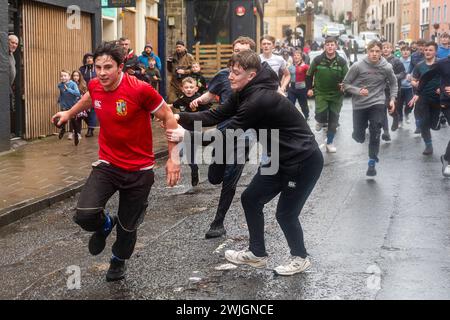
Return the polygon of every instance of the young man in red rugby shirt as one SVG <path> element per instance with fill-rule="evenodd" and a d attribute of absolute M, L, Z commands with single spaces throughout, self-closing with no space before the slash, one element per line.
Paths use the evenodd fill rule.
<path fill-rule="evenodd" d="M 124 55 L 123 49 L 112 42 L 106 42 L 96 49 L 94 56 L 97 78 L 90 81 L 87 93 L 68 111 L 56 113 L 51 119 L 59 126 L 71 119 L 78 113 L 89 108 L 93 105 L 101 126 L 99 137 L 99 160 L 93 164 L 93 169 L 81 193 L 77 206 L 74 221 L 87 231 L 94 232 L 89 241 L 89 252 L 94 255 L 100 254 L 104 249 L 107 237 L 117 223 L 117 238 L 112 248 L 112 256 L 106 277 L 106 281 L 116 281 L 124 278 L 126 270 L 125 260 L 130 258 L 134 250 L 138 226 L 143 220 L 148 203 L 148 196 L 154 180 L 153 166 L 154 162 L 151 123 L 151 114 L 163 121 L 166 128 L 178 128 L 172 112 L 163 99 L 150 85 L 122 72 Z M 177 145 L 169 141 L 169 158 L 166 165 L 167 182 L 168 186 L 174 186 L 180 180 L 180 170 L 179 159 L 174 159 L 178 153 L 171 150 Z M 110 216 L 105 210 L 106 203 L 116 191 L 120 192 L 118 216 Z"/>

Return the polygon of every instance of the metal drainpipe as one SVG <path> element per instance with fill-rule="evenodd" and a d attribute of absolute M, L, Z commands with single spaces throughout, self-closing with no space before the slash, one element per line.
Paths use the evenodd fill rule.
<path fill-rule="evenodd" d="M 161 78 L 164 80 L 160 82 L 160 93 L 164 98 L 167 102 L 166 76 L 166 19 L 165 0 L 160 0 L 158 7 L 158 15 L 159 19 L 158 26 L 158 54 L 161 61 L 162 66 L 162 70 L 160 70 Z"/>

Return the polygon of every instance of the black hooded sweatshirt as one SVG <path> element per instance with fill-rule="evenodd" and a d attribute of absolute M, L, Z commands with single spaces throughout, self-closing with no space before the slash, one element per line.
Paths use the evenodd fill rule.
<path fill-rule="evenodd" d="M 207 127 L 215 125 L 229 119 L 227 129 L 253 129 L 257 130 L 262 129 L 279 129 L 279 157 L 280 169 L 288 173 L 298 173 L 299 163 L 309 157 L 319 147 L 305 119 L 293 104 L 285 97 L 278 93 L 279 79 L 275 73 L 265 61 L 257 74 L 241 91 L 234 94 L 224 105 L 220 105 L 217 109 L 194 113 L 181 113 L 179 122 L 185 129 L 194 130 L 193 121 L 202 121 L 202 126 Z M 266 151 L 270 157 L 270 149 Z"/>
<path fill-rule="evenodd" d="M 89 65 L 88 63 L 87 65 L 87 59 L 90 55 L 90 57 L 94 57 L 95 56 L 91 53 L 86 53 L 83 58 L 83 66 L 80 67 L 79 70 L 83 77 L 87 85 L 93 78 L 96 78 L 96 73 L 95 69 L 94 64 Z"/>

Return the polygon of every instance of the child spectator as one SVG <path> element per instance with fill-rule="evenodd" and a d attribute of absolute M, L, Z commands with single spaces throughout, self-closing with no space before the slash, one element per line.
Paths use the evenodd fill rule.
<path fill-rule="evenodd" d="M 60 81 L 62 81 L 58 84 L 58 88 L 60 93 L 58 100 L 58 103 L 61 111 L 65 111 L 71 109 L 72 107 L 78 100 L 81 96 L 77 85 L 74 81 L 70 80 L 71 75 L 69 71 L 63 69 L 60 73 Z M 68 139 L 71 140 L 73 139 L 74 119 L 70 121 L 69 129 L 70 133 Z M 66 130 L 64 125 L 63 125 L 58 136 L 59 140 L 64 136 Z"/>
<path fill-rule="evenodd" d="M 197 108 L 193 107 L 193 108 L 190 107 L 190 103 L 201 96 L 198 91 L 197 81 L 191 77 L 187 77 L 182 80 L 182 85 L 181 87 L 183 95 L 173 103 L 174 104 L 169 106 L 177 109 L 183 112 L 192 112 L 208 110 L 212 104 L 201 105 Z M 191 182 L 192 186 L 198 185 L 199 181 L 198 170 L 198 166 L 195 162 L 195 153 L 194 136 L 193 132 L 190 132 L 191 139 L 190 148 L 190 154 L 189 165 L 191 169 Z"/>
<path fill-rule="evenodd" d="M 151 81 L 150 77 L 147 73 L 147 70 L 145 65 L 141 63 L 140 63 L 136 66 L 139 68 L 140 72 L 135 74 L 136 78 L 147 83 L 150 83 Z"/>
<path fill-rule="evenodd" d="M 149 66 L 147 70 L 147 75 L 149 76 L 150 82 L 150 83 L 155 90 L 158 91 L 159 91 L 159 84 L 162 79 L 160 73 L 159 69 L 157 67 L 157 63 L 155 59 L 153 58 L 148 58 Z"/>
<path fill-rule="evenodd" d="M 81 138 L 82 120 L 84 120 L 89 127 L 88 114 L 86 111 L 82 111 L 84 112 L 79 113 L 74 120 L 74 128 L 73 128 L 76 134 L 76 138 L 74 134 L 74 141 L 75 145 L 78 145 L 79 141 Z M 88 91 L 86 83 L 84 79 L 79 71 L 76 70 L 72 72 L 71 76 L 71 80 L 76 83 L 78 88 L 80 92 L 80 96 L 82 96 Z"/>
<path fill-rule="evenodd" d="M 194 62 L 192 65 L 192 70 L 191 77 L 195 79 L 197 83 L 198 91 L 200 95 L 204 93 L 207 89 L 207 85 L 206 80 L 202 74 L 200 65 L 198 62 Z"/>

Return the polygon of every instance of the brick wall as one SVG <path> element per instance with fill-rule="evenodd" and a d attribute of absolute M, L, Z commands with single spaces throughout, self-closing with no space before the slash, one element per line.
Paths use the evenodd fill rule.
<path fill-rule="evenodd" d="M 186 5 L 185 0 L 166 0 L 166 22 L 170 16 L 175 18 L 175 27 L 168 27 L 167 30 L 166 43 L 167 53 L 169 57 L 174 51 L 175 49 L 175 44 L 177 40 L 182 40 L 186 42 Z"/>

